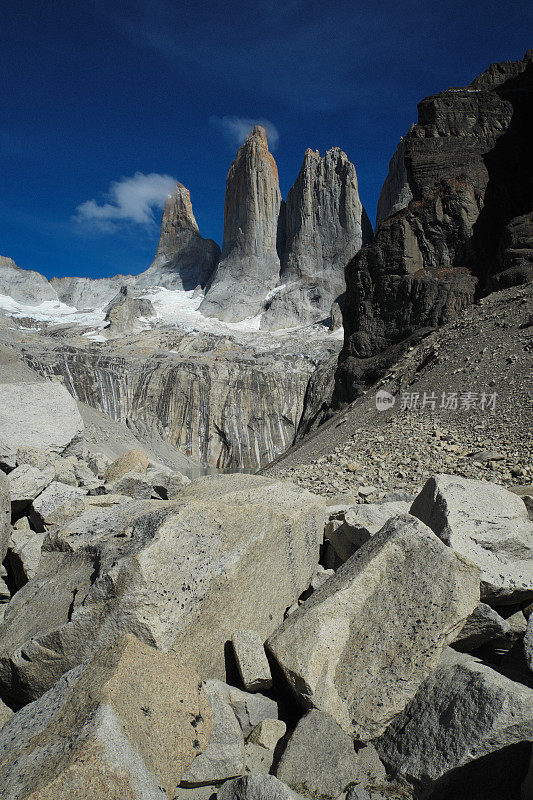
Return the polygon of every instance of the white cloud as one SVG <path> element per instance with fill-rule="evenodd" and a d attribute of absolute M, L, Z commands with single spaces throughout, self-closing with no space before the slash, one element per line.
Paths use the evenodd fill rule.
<path fill-rule="evenodd" d="M 270 149 L 275 151 L 279 138 L 279 134 L 274 124 L 268 120 L 262 119 L 243 118 L 235 116 L 228 116 L 218 117 L 214 116 L 210 118 L 210 123 L 221 131 L 232 146 L 240 146 L 245 140 L 255 125 L 259 124 L 265 128 Z"/>
<path fill-rule="evenodd" d="M 154 209 L 162 209 L 167 196 L 172 193 L 177 182 L 172 176 L 154 173 L 146 174 L 137 172 L 131 177 L 125 177 L 111 183 L 108 194 L 109 202 L 100 204 L 95 200 L 88 200 L 77 207 L 75 218 L 77 222 L 88 223 L 106 231 L 112 231 L 118 223 L 125 222 L 134 223 L 142 225 L 149 225 L 154 223 Z"/>

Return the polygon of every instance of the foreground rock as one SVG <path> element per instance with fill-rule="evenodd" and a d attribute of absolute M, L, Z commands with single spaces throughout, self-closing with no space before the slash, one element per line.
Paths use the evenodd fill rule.
<path fill-rule="evenodd" d="M 15 467 L 17 450 L 22 447 L 29 446 L 56 453 L 62 452 L 73 439 L 83 428 L 83 422 L 74 399 L 63 385 L 57 382 L 44 381 L 37 383 L 10 383 L 0 384 L 0 463 Z"/>
<path fill-rule="evenodd" d="M 343 729 L 356 738 L 366 741 L 380 735 L 414 695 L 420 684 L 437 664 L 443 648 L 454 639 L 465 620 L 479 602 L 479 570 L 467 560 L 444 546 L 430 530 L 413 517 L 407 515 L 393 518 L 285 621 L 267 642 L 267 647 L 280 665 L 288 681 L 304 704 L 329 713 Z"/>
<path fill-rule="evenodd" d="M 356 753 L 352 738 L 340 728 L 328 714 L 312 709 L 300 721 L 290 738 L 276 771 L 277 777 L 294 789 L 310 797 L 338 797 L 349 784 L 360 781 L 364 783 L 381 783 L 386 777 L 385 770 L 373 748 L 369 745 Z"/>
<path fill-rule="evenodd" d="M 504 638 L 510 633 L 511 627 L 508 622 L 493 609 L 485 603 L 480 603 L 467 619 L 461 631 L 453 643 L 455 649 L 466 652 L 474 651 L 488 642 Z"/>
<path fill-rule="evenodd" d="M 6 556 L 10 534 L 11 526 L 11 512 L 10 485 L 7 477 L 0 469 L 0 565 Z"/>
<path fill-rule="evenodd" d="M 217 796 L 218 800 L 298 800 L 301 796 L 296 794 L 282 782 L 273 776 L 266 774 L 252 774 L 225 783 L 221 788 Z"/>
<path fill-rule="evenodd" d="M 265 640 L 283 620 L 284 612 L 307 587 L 317 565 L 324 518 L 324 503 L 319 497 L 298 491 L 293 485 L 250 475 L 229 475 L 201 479 L 184 488 L 179 501 L 167 502 L 108 496 L 75 499 L 73 505 L 74 514 L 48 532 L 47 558 L 42 558 L 39 574 L 17 593 L 7 607 L 0 633 L 0 685 L 8 696 L 16 696 L 22 703 L 35 698 L 52 686 L 58 677 L 121 632 L 131 631 L 159 649 L 175 653 L 203 677 L 224 677 L 225 647 L 236 629 L 254 629 Z"/>
<path fill-rule="evenodd" d="M 475 563 L 483 570 L 481 585 L 481 598 L 491 603 L 514 603 L 533 597 L 533 524 L 528 518 L 527 510 L 520 497 L 497 485 L 449 475 L 440 475 L 429 479 L 411 507 L 411 512 L 429 526 L 443 542 Z"/>
<path fill-rule="evenodd" d="M 252 692 L 268 689 L 272 687 L 272 676 L 262 641 L 255 631 L 237 631 L 232 638 L 233 647 L 238 670 L 246 690 Z"/>
<path fill-rule="evenodd" d="M 391 725 L 382 737 L 374 743 L 388 769 L 412 782 L 424 797 L 429 795 L 437 782 L 444 786 L 455 777 L 460 781 L 461 774 L 458 769 L 475 760 L 533 740 L 533 690 L 523 685 L 510 680 L 472 657 L 449 650 L 444 651 L 439 667 L 421 686 L 413 700 Z M 526 757 L 523 767 L 525 776 L 529 760 L 530 746 L 525 745 Z M 507 778 L 511 797 L 510 779 L 520 780 L 520 776 L 509 772 Z M 485 761 L 484 769 L 491 781 L 490 761 Z M 510 749 L 507 756 L 510 764 L 511 753 Z"/>
<path fill-rule="evenodd" d="M 93 798 L 135 798 L 139 800 L 162 800 L 172 797 L 184 770 L 206 746 L 211 735 L 213 724 L 210 708 L 198 677 L 172 657 L 156 651 L 129 635 L 109 649 L 99 652 L 93 659 L 64 675 L 55 686 L 38 701 L 24 708 L 9 720 L 0 733 L 0 779 L 3 800 L 89 800 Z"/>

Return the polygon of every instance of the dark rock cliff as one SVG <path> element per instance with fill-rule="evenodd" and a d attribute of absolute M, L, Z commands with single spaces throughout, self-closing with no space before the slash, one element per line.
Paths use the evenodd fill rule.
<path fill-rule="evenodd" d="M 373 243 L 359 252 L 346 267 L 347 296 L 344 312 L 345 341 L 337 371 L 334 403 L 348 402 L 356 396 L 362 359 L 369 358 L 413 334 L 417 329 L 444 324 L 480 294 L 529 280 L 533 271 L 533 149 L 531 145 L 533 114 L 533 51 L 528 51 L 522 61 L 494 64 L 467 87 L 450 89 L 424 99 L 418 106 L 418 124 L 412 127 L 391 163 L 380 211 L 380 223 Z"/>

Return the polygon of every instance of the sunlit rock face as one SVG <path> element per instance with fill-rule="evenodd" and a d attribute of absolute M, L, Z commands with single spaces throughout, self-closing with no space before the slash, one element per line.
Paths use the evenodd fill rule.
<path fill-rule="evenodd" d="M 336 379 L 336 399 L 344 403 L 354 398 L 358 360 L 373 355 L 410 336 L 415 330 L 444 323 L 473 301 L 476 295 L 494 289 L 522 283 L 533 278 L 533 208 L 531 131 L 533 124 L 533 51 L 528 51 L 522 61 L 494 64 L 465 88 L 453 88 L 421 100 L 418 107 L 418 123 L 408 132 L 391 163 L 391 169 L 380 199 L 379 226 L 373 243 L 359 252 L 346 267 L 347 288 L 344 315 L 345 342 Z"/>
<path fill-rule="evenodd" d="M 322 358 L 333 358 L 341 345 L 339 341 L 317 342 L 303 355 L 299 346 L 279 348 L 277 352 L 237 343 L 229 338 L 180 332 L 169 334 L 163 343 L 153 332 L 148 331 L 114 340 L 104 347 L 49 346 L 44 342 L 25 347 L 24 358 L 35 371 L 46 377 L 60 376 L 74 397 L 103 412 L 114 420 L 125 422 L 143 441 L 158 437 L 166 440 L 197 461 L 221 468 L 240 469 L 256 469 L 272 461 L 293 443 L 305 408 L 316 401 L 310 380 Z"/>
<path fill-rule="evenodd" d="M 347 263 L 372 238 L 372 228 L 359 198 L 357 178 L 355 167 L 340 148 L 334 146 L 322 158 L 318 152 L 307 149 L 300 172 L 288 195 L 286 205 L 282 210 L 284 238 L 280 275 L 280 287 L 266 303 L 266 310 L 260 326 L 267 330 L 313 323 L 330 317 L 332 304 L 343 297 L 345 290 L 344 270 Z"/>
<path fill-rule="evenodd" d="M 0 256 L 0 294 L 8 296 L 20 303 L 33 305 L 48 300 L 57 300 L 58 296 L 54 288 L 46 278 L 37 272 L 23 269 L 17 266 L 11 258 Z"/>
<path fill-rule="evenodd" d="M 268 148 L 266 133 L 263 127 L 256 126 L 239 150 L 228 172 L 226 187 L 222 257 L 200 309 L 205 316 L 213 316 L 226 321 L 238 321 L 262 311 L 264 298 L 279 280 L 280 260 L 278 253 L 278 226 L 282 201 L 276 163 Z"/>
<path fill-rule="evenodd" d="M 198 287 L 204 288 L 213 274 L 220 256 L 220 249 L 213 240 L 202 238 L 194 215 L 189 190 L 178 182 L 173 193 L 166 199 L 161 224 L 161 233 L 155 258 L 150 267 L 135 280 L 136 286 L 162 286 L 169 289 L 178 289 L 191 290 Z"/>

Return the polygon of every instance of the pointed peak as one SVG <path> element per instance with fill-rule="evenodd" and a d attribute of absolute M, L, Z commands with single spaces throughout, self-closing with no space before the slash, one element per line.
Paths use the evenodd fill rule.
<path fill-rule="evenodd" d="M 193 212 L 190 191 L 182 184 L 178 182 L 174 188 L 173 192 L 167 196 L 164 206 L 162 225 L 164 227 L 171 225 L 183 228 L 191 228 L 198 231 L 198 226 Z"/>
<path fill-rule="evenodd" d="M 334 146 L 327 150 L 326 155 L 327 156 L 339 158 L 343 160 L 348 161 L 349 160 L 345 152 L 338 146 Z"/>
<path fill-rule="evenodd" d="M 263 141 L 268 148 L 268 144 L 266 130 L 262 125 L 256 124 L 249 135 L 248 139 L 259 139 Z"/>

